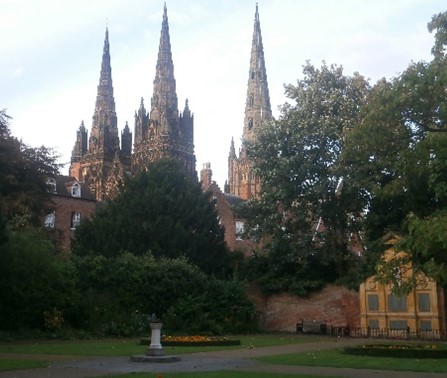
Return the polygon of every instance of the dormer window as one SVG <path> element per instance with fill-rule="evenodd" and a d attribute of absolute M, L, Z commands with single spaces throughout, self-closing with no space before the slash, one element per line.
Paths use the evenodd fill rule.
<path fill-rule="evenodd" d="M 46 182 L 48 189 L 47 189 L 49 193 L 57 193 L 56 188 L 56 182 L 54 178 L 48 178 Z"/>
<path fill-rule="evenodd" d="M 74 197 L 81 197 L 81 188 L 79 183 L 77 182 L 75 182 L 72 186 L 71 191 L 71 195 Z"/>

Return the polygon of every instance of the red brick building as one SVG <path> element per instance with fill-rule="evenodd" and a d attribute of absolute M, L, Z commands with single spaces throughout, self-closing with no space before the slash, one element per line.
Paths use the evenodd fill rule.
<path fill-rule="evenodd" d="M 201 183 L 204 191 L 211 191 L 214 199 L 216 200 L 216 206 L 219 217 L 219 221 L 225 232 L 225 241 L 230 251 L 242 251 L 246 253 L 253 249 L 254 243 L 249 240 L 244 239 L 243 235 L 245 220 L 237 216 L 233 209 L 243 201 L 242 198 L 232 194 L 227 193 L 223 193 L 216 183 L 216 182 L 212 180 L 212 172 L 210 163 L 205 163 L 201 172 Z"/>
<path fill-rule="evenodd" d="M 69 176 L 58 176 L 47 180 L 51 194 L 51 200 L 48 206 L 48 211 L 45 217 L 44 223 L 47 228 L 55 230 L 59 244 L 59 248 L 62 252 L 66 252 L 70 251 L 71 245 L 71 241 L 74 237 L 74 231 L 84 217 L 90 218 L 96 211 L 96 200 L 86 185 Z"/>

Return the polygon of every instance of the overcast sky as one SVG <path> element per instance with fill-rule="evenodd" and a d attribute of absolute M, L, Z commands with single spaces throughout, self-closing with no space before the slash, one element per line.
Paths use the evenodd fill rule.
<path fill-rule="evenodd" d="M 150 107 L 164 2 L 160 0 L 0 0 L 0 109 L 6 108 L 12 119 L 11 127 L 13 135 L 33 146 L 55 147 L 61 155 L 61 162 L 68 163 L 79 126 L 82 120 L 90 132 L 99 76 L 106 23 L 109 33 L 113 85 L 120 131 L 128 120 L 132 132 L 134 125 L 134 112 L 138 109 L 141 96 L 145 99 L 146 109 Z M 431 60 L 430 51 L 434 36 L 428 33 L 426 26 L 433 15 L 447 10 L 447 4 L 440 0 L 258 0 L 269 88 L 274 116 L 278 115 L 277 107 L 287 101 L 284 95 L 284 84 L 294 83 L 302 77 L 302 67 L 308 59 L 317 67 L 324 60 L 329 64 L 343 65 L 346 76 L 356 71 L 370 79 L 372 84 L 382 77 L 392 78 L 405 70 L 411 61 Z M 211 162 L 213 177 L 222 189 L 227 176 L 227 159 L 232 136 L 238 149 L 242 132 L 253 24 L 256 1 L 242 0 L 169 0 L 167 4 L 175 75 L 180 111 L 187 98 L 195 119 L 195 147 L 198 173 L 205 162 Z M 61 172 L 68 175 L 68 165 Z"/>

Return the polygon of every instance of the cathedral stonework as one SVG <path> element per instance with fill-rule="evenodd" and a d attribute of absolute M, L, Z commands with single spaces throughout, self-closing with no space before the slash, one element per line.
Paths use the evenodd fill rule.
<path fill-rule="evenodd" d="M 154 87 L 150 113 L 147 113 L 142 98 L 139 109 L 135 115 L 135 138 L 132 151 L 132 135 L 127 122 L 121 134 L 121 148 L 119 138 L 111 72 L 109 36 L 106 28 L 100 77 L 90 135 L 87 144 L 87 131 L 83 122 L 77 132 L 77 138 L 72 153 L 70 169 L 70 175 L 85 183 L 99 201 L 115 197 L 124 185 L 126 175 L 145 169 L 149 163 L 168 157 L 179 159 L 190 174 L 197 178 L 195 166 L 193 119 L 187 100 L 183 112 L 179 114 L 170 41 L 166 4 L 164 9 Z"/>
<path fill-rule="evenodd" d="M 248 142 L 253 141 L 261 125 L 271 119 L 272 115 L 265 62 L 262 39 L 258 10 L 258 6 L 256 5 L 250 62 L 246 101 L 244 122 L 242 140 L 243 143 L 238 157 L 235 152 L 234 140 L 231 141 L 230 152 L 228 158 L 228 179 L 225 186 L 225 192 L 238 196 L 245 200 L 258 197 L 261 189 L 261 183 L 259 177 L 254 174 L 252 162 L 247 156 L 247 149 L 244 142 Z"/>

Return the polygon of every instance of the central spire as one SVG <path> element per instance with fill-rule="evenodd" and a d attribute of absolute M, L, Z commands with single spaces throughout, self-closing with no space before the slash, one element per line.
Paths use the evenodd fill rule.
<path fill-rule="evenodd" d="M 195 167 L 193 120 L 193 115 L 190 110 L 187 99 L 183 112 L 179 114 L 174 73 L 174 66 L 172 57 L 167 8 L 165 2 L 163 13 L 158 55 L 156 66 L 155 78 L 153 82 L 153 93 L 149 115 L 145 111 L 142 99 L 139 111 L 135 113 L 135 129 L 134 152 L 132 158 L 132 171 L 136 172 L 147 167 L 148 163 L 164 158 L 174 158 L 180 160 L 188 172 L 197 179 Z"/>
<path fill-rule="evenodd" d="M 161 32 L 155 78 L 153 84 L 154 88 L 153 93 L 150 116 L 151 120 L 157 121 L 160 128 L 161 133 L 170 133 L 176 130 L 178 115 L 178 101 L 176 91 L 176 83 L 174 75 L 174 66 L 172 57 L 168 20 L 166 2 L 164 8 Z"/>

